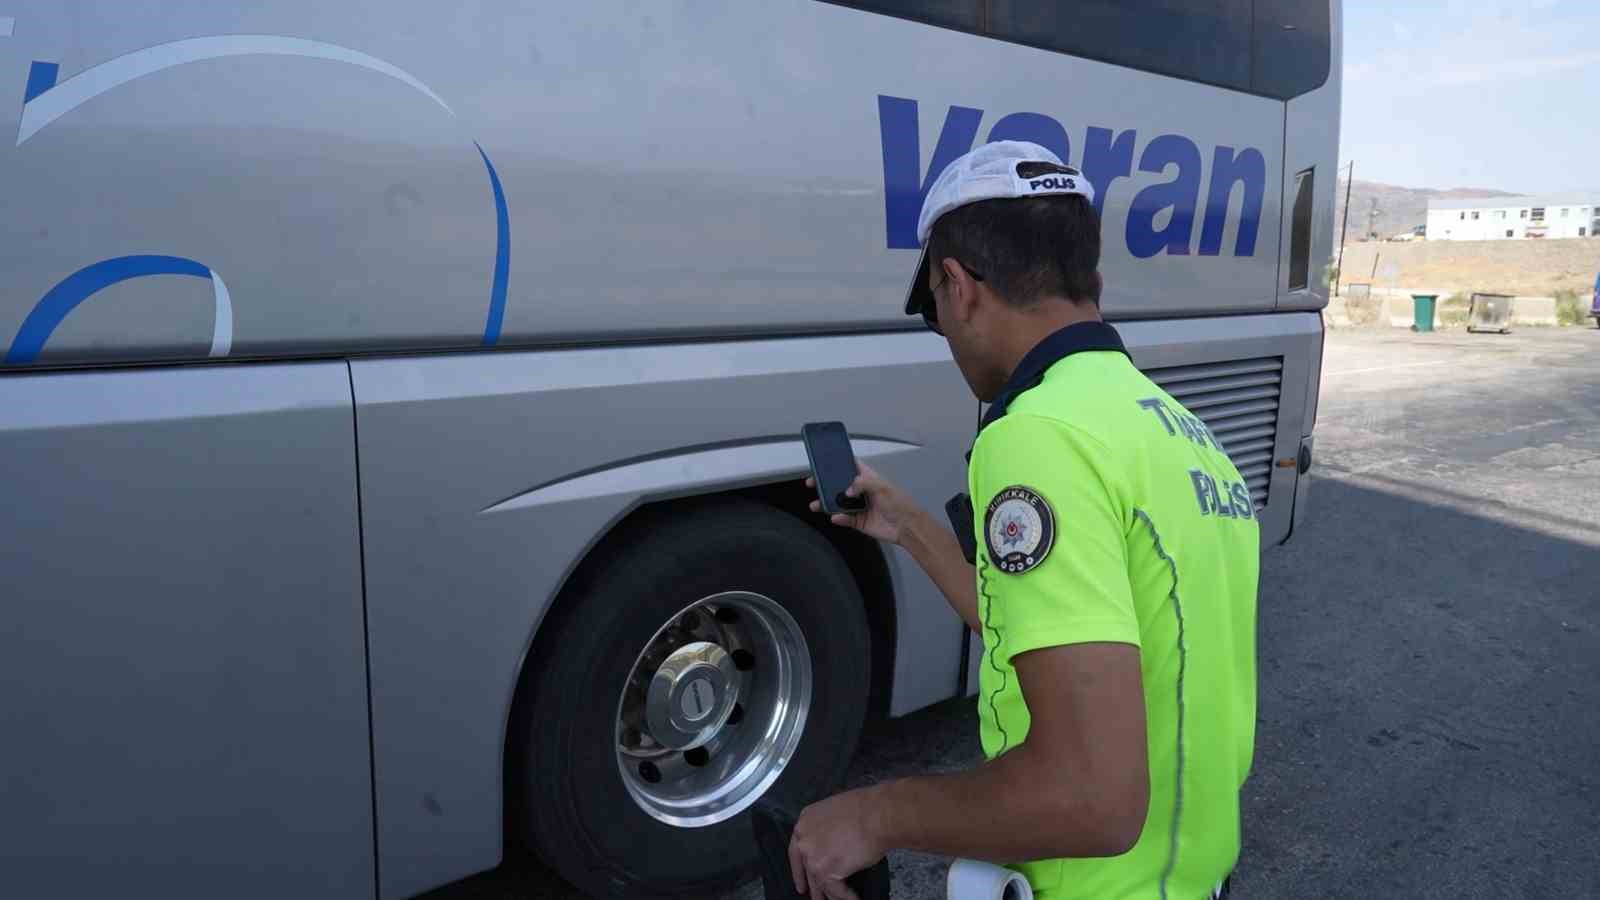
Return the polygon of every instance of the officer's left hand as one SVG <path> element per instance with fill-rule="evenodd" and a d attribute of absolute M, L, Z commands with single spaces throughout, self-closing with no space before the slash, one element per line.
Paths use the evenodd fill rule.
<path fill-rule="evenodd" d="M 845 792 L 805 807 L 794 829 L 789 850 L 790 863 L 797 891 L 815 900 L 860 900 L 845 883 L 844 879 L 876 863 L 888 852 L 876 833 L 878 805 L 870 796 L 870 788 Z"/>

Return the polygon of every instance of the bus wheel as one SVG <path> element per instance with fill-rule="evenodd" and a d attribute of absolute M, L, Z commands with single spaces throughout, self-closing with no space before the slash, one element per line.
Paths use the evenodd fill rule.
<path fill-rule="evenodd" d="M 861 594 L 845 562 L 821 535 L 790 515 L 758 504 L 739 502 L 706 507 L 665 519 L 622 546 L 610 545 L 586 586 L 543 626 L 527 661 L 511 728 L 510 788 L 515 822 L 531 849 L 572 884 L 596 896 L 709 898 L 751 876 L 756 851 L 746 810 L 768 793 L 798 805 L 836 788 L 853 753 L 864 717 L 871 670 L 869 633 Z"/>

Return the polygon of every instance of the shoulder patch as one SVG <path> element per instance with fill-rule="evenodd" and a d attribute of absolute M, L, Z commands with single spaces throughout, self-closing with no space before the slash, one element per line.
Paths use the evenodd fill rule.
<path fill-rule="evenodd" d="M 987 507 L 984 519 L 984 531 L 989 559 L 999 570 L 1012 574 L 1023 573 L 1041 564 L 1053 546 L 1055 527 L 1053 509 L 1039 493 L 1025 486 L 1016 485 L 1004 489 L 995 495 Z"/>

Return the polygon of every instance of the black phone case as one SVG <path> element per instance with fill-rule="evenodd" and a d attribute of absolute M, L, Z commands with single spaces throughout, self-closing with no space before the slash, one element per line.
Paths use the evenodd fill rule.
<path fill-rule="evenodd" d="M 789 806 L 770 799 L 762 799 L 752 807 L 751 822 L 758 849 L 765 897 L 769 900 L 792 900 L 805 897 L 794 891 L 792 875 L 788 857 L 788 847 L 798 816 Z M 890 900 L 890 874 L 887 857 L 872 866 L 847 878 L 845 882 L 861 900 Z"/>
<path fill-rule="evenodd" d="M 847 496 L 841 489 L 832 499 L 823 496 L 821 479 L 817 478 L 818 499 L 822 504 L 824 512 L 831 514 L 852 514 L 866 510 L 867 504 L 864 498 Z M 813 477 L 817 477 L 816 450 L 812 442 L 812 429 L 817 426 L 843 424 L 830 422 L 828 423 L 809 423 L 802 428 L 802 440 L 806 450 Z M 852 453 L 852 463 L 856 462 Z"/>

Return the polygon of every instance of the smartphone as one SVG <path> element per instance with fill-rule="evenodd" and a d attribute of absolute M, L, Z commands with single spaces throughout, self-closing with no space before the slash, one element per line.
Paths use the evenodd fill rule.
<path fill-rule="evenodd" d="M 830 514 L 859 512 L 867 507 L 865 497 L 847 497 L 845 491 L 854 481 L 859 473 L 847 431 L 841 422 L 805 423 L 801 432 L 822 510 Z"/>

